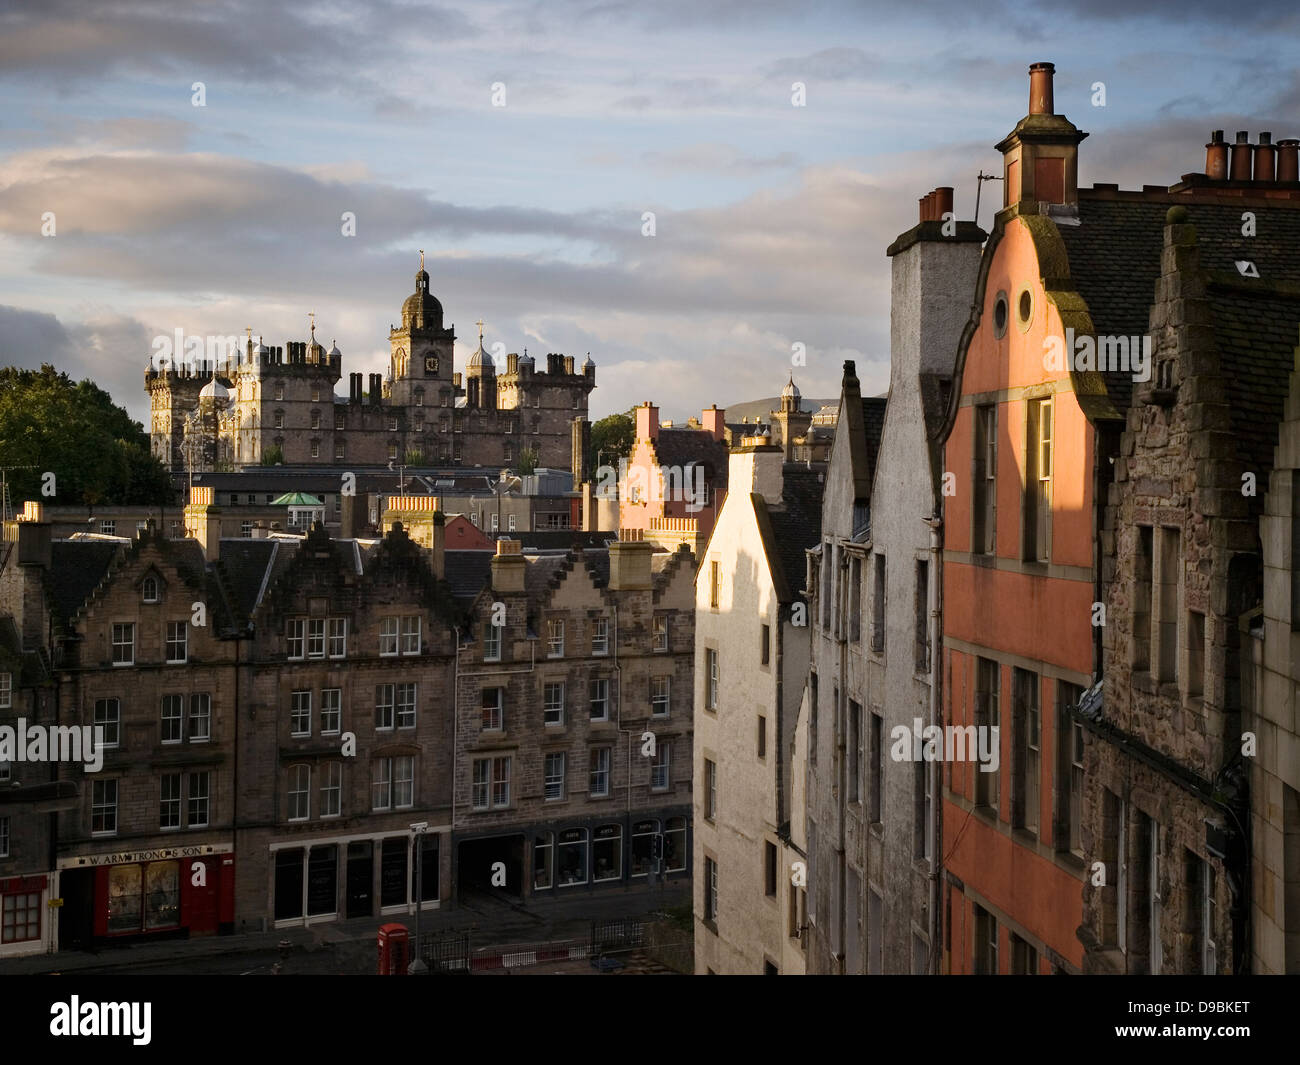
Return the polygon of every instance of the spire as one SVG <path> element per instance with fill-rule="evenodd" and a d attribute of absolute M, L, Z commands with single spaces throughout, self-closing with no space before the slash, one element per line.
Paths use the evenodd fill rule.
<path fill-rule="evenodd" d="M 481 318 L 475 323 L 478 327 L 479 337 L 479 348 L 482 349 L 483 331 L 484 322 Z"/>
<path fill-rule="evenodd" d="M 315 327 L 314 318 L 315 312 L 308 312 L 309 318 L 311 323 L 310 326 L 310 345 L 314 347 L 315 343 L 314 331 Z"/>

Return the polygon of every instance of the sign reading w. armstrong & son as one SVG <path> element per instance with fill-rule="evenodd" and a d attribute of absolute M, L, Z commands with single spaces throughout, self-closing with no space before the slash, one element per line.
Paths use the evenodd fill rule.
<path fill-rule="evenodd" d="M 58 863 L 59 869 L 82 868 L 209 856 L 232 852 L 234 844 L 218 844 L 216 845 L 192 845 L 94 855 L 81 855 L 61 858 Z"/>

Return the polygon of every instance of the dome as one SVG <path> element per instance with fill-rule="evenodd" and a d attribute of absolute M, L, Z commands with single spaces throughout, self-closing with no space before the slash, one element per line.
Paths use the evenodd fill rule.
<path fill-rule="evenodd" d="M 209 401 L 222 405 L 229 402 L 229 390 L 214 377 L 199 393 L 199 402 Z"/>
<path fill-rule="evenodd" d="M 421 329 L 442 329 L 443 309 L 441 304 L 429 291 L 429 276 L 422 266 L 416 275 L 416 291 L 404 301 L 402 312 L 402 323 L 405 328 L 415 327 Z"/>
<path fill-rule="evenodd" d="M 484 373 L 495 374 L 495 363 L 493 357 L 484 350 L 481 337 L 478 349 L 468 359 L 467 369 L 471 371 L 477 370 Z"/>
<path fill-rule="evenodd" d="M 527 354 L 526 349 L 524 354 L 520 356 L 518 362 L 520 366 L 524 365 L 533 366 L 535 363 L 534 357 Z"/>
<path fill-rule="evenodd" d="M 341 353 L 337 347 L 336 341 L 332 340 L 332 346 L 327 355 L 332 359 L 341 358 Z"/>
<path fill-rule="evenodd" d="M 789 382 L 783 389 L 781 393 L 781 398 L 786 399 L 791 399 L 798 401 L 802 396 L 794 383 L 791 375 Z"/>
<path fill-rule="evenodd" d="M 589 352 L 583 366 L 584 371 L 595 368 L 596 365 Z"/>

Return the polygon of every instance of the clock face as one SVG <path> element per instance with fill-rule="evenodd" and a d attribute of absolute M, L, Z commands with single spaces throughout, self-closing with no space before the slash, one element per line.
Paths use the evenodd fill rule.
<path fill-rule="evenodd" d="M 426 356 L 424 362 L 426 373 L 437 374 L 439 367 L 439 361 L 437 357 L 431 356 Z"/>

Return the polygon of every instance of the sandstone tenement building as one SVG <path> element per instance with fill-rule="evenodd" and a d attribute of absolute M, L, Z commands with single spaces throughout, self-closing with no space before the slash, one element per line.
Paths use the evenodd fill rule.
<path fill-rule="evenodd" d="M 284 465 L 363 466 L 402 462 L 414 465 L 510 466 L 527 450 L 537 451 L 537 465 L 568 469 L 571 458 L 571 422 L 587 416 L 589 394 L 595 386 L 595 364 L 590 357 L 578 368 L 572 356 L 550 353 L 542 370 L 531 355 L 510 353 L 502 370 L 484 348 L 482 333 L 463 373 L 453 371 L 455 328 L 444 324 L 443 306 L 431 293 L 422 258 L 414 292 L 403 302 L 400 324 L 390 328 L 390 367 L 387 375 L 350 373 L 347 397 L 333 394 L 343 374 L 342 354 L 335 344 L 328 351 L 316 341 L 314 324 L 309 339 L 271 348 L 249 336 L 233 354 L 212 364 L 182 365 L 184 359 L 150 365 L 144 379 L 151 401 L 151 451 L 173 471 L 227 469 L 258 464 L 276 448 Z M 187 435 L 194 454 L 187 456 Z"/>

